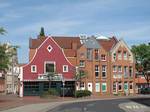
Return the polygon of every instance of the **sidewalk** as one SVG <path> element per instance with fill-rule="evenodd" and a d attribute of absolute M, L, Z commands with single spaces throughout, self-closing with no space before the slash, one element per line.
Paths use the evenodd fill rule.
<path fill-rule="evenodd" d="M 67 99 L 66 98 L 63 101 L 62 98 L 61 99 L 59 99 L 59 101 L 43 102 L 43 103 L 38 103 L 38 104 L 28 104 L 28 105 L 20 106 L 20 107 L 17 107 L 12 109 L 9 109 L 9 110 L 5 110 L 1 112 L 46 112 L 47 110 L 50 110 L 50 109 L 54 108 L 62 104 L 73 103 L 73 102 L 83 102 L 83 101 L 95 101 L 95 100 L 110 100 L 110 99 L 120 99 L 120 98 L 134 98 L 134 97 L 137 97 L 137 96 L 128 96 L 128 97 L 114 96 L 112 97 L 112 96 L 107 97 L 109 96 L 105 97 L 103 96 L 102 98 L 100 95 L 99 97 L 88 97 L 88 98 L 73 99 L 73 98 Z M 150 97 L 150 96 L 144 96 L 144 97 Z M 140 95 L 140 96 L 138 96 L 139 97 L 141 96 L 142 98 L 143 96 Z"/>

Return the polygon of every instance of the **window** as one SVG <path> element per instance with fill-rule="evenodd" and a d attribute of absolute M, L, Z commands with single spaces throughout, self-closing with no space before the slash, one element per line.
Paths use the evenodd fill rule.
<path fill-rule="evenodd" d="M 99 53 L 98 49 L 95 49 L 95 60 L 98 60 L 99 58 Z"/>
<path fill-rule="evenodd" d="M 80 58 L 84 58 L 85 54 L 84 53 L 80 53 Z"/>
<path fill-rule="evenodd" d="M 122 89 L 122 83 L 120 81 L 118 84 L 118 90 L 121 91 Z"/>
<path fill-rule="evenodd" d="M 116 82 L 113 82 L 113 92 L 116 92 L 117 88 L 116 86 Z"/>
<path fill-rule="evenodd" d="M 100 83 L 96 83 L 95 86 L 95 90 L 96 92 L 100 92 Z"/>
<path fill-rule="evenodd" d="M 37 72 L 37 68 L 36 65 L 31 65 L 31 71 L 32 73 L 36 73 Z"/>
<path fill-rule="evenodd" d="M 115 64 L 113 67 L 113 72 L 117 72 L 117 66 Z"/>
<path fill-rule="evenodd" d="M 116 60 L 116 53 L 113 54 L 113 59 Z"/>
<path fill-rule="evenodd" d="M 102 65 L 102 77 L 105 78 L 106 76 L 106 65 Z"/>
<path fill-rule="evenodd" d="M 132 77 L 133 75 L 133 69 L 131 65 L 129 68 L 129 76 Z"/>
<path fill-rule="evenodd" d="M 85 61 L 84 60 L 80 60 L 80 67 L 85 67 Z"/>
<path fill-rule="evenodd" d="M 133 89 L 133 82 L 130 82 L 130 89 Z"/>
<path fill-rule="evenodd" d="M 106 61 L 106 55 L 102 54 L 101 57 L 101 61 Z"/>
<path fill-rule="evenodd" d="M 80 88 L 84 88 L 85 85 L 84 82 L 81 82 L 80 84 Z"/>
<path fill-rule="evenodd" d="M 68 65 L 63 65 L 63 72 L 68 72 Z"/>
<path fill-rule="evenodd" d="M 122 56 L 121 51 L 118 51 L 118 60 L 121 60 L 122 58 Z"/>
<path fill-rule="evenodd" d="M 46 62 L 45 65 L 45 73 L 54 73 L 55 71 L 55 63 L 53 62 Z"/>
<path fill-rule="evenodd" d="M 106 83 L 102 83 L 102 92 L 106 92 L 107 90 L 107 84 Z"/>
<path fill-rule="evenodd" d="M 52 46 L 50 44 L 47 48 L 48 52 L 51 52 L 52 48 Z"/>
<path fill-rule="evenodd" d="M 97 65 L 95 65 L 95 76 L 96 78 L 99 77 L 99 66 Z"/>
<path fill-rule="evenodd" d="M 127 78 L 128 76 L 128 67 L 126 66 L 124 66 L 124 77 Z"/>
<path fill-rule="evenodd" d="M 87 49 L 87 59 L 91 60 L 92 58 L 92 49 Z"/>
<path fill-rule="evenodd" d="M 127 53 L 128 52 L 124 51 L 123 56 L 124 56 L 124 60 L 127 60 Z"/>
<path fill-rule="evenodd" d="M 127 91 L 128 89 L 128 83 L 126 81 L 124 84 L 124 90 Z"/>
<path fill-rule="evenodd" d="M 118 66 L 118 72 L 122 72 L 122 66 Z"/>

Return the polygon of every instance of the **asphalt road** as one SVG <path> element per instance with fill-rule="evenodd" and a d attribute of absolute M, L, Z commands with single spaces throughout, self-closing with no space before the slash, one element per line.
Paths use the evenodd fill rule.
<path fill-rule="evenodd" d="M 140 99 L 142 98 L 136 98 L 132 99 L 122 99 L 106 100 L 91 101 L 85 102 L 74 103 L 62 105 L 53 109 L 48 111 L 49 112 L 126 112 L 120 108 L 119 109 L 119 104 L 131 102 L 134 102 L 139 103 L 143 105 L 143 104 L 149 107 L 150 105 L 150 98 Z"/>

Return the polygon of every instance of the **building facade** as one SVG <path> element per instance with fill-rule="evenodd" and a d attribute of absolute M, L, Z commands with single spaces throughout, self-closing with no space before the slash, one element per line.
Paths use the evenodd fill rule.
<path fill-rule="evenodd" d="M 80 37 L 61 37 L 52 36 L 50 37 L 39 37 L 36 39 L 29 39 L 29 63 L 21 67 L 20 82 L 21 80 L 20 89 L 20 96 L 27 95 L 39 95 L 43 91 L 48 89 L 48 85 L 51 81 L 52 87 L 57 88 L 62 88 L 64 82 L 64 84 L 66 89 L 72 91 L 72 96 L 75 89 L 78 90 L 82 90 L 86 89 L 92 92 L 93 95 L 97 95 L 124 94 L 131 94 L 135 93 L 135 65 L 133 55 L 127 45 L 123 40 L 117 40 L 116 37 L 102 39 L 94 36 L 82 38 Z M 53 73 L 55 77 L 53 80 L 49 80 L 49 73 Z"/>

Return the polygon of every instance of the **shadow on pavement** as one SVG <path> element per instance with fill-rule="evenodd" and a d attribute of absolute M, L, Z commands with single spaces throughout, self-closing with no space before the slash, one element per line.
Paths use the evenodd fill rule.
<path fill-rule="evenodd" d="M 133 101 L 134 102 L 142 104 L 150 107 L 150 97 L 148 98 L 130 98 L 129 100 Z"/>

